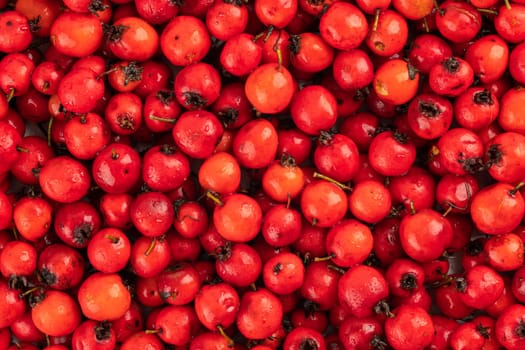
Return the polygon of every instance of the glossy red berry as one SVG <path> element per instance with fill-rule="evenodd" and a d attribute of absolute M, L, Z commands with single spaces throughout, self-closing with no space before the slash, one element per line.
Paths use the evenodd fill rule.
<path fill-rule="evenodd" d="M 221 246 L 216 249 L 217 259 L 215 264 L 217 275 L 224 281 L 238 287 L 246 287 L 255 282 L 262 270 L 262 260 L 257 250 L 248 244 L 242 243 L 235 243 L 233 244 L 227 243 L 223 246 Z M 249 271 L 244 271 L 242 267 L 248 265 L 253 266 Z"/>
<path fill-rule="evenodd" d="M 73 333 L 81 321 L 81 313 L 77 303 L 69 293 L 55 290 L 50 290 L 45 292 L 44 298 L 31 309 L 31 317 L 36 327 L 45 334 L 52 336 L 65 336 Z M 58 324 L 53 323 L 60 320 Z"/>
<path fill-rule="evenodd" d="M 115 228 L 103 228 L 94 235 L 93 235 L 87 247 L 87 253 L 90 264 L 98 270 L 107 273 L 114 273 L 120 271 L 127 265 L 131 252 L 131 244 L 129 239 L 123 231 Z"/>
<path fill-rule="evenodd" d="M 12 53 L 26 50 L 33 39 L 29 22 L 27 17 L 19 11 L 12 10 L 3 12 L 0 17 L 0 28 L 2 28 L 2 34 L 0 37 L 0 51 L 4 53 Z"/>
<path fill-rule="evenodd" d="M 262 274 L 263 282 L 265 287 L 272 292 L 278 295 L 285 295 L 290 294 L 300 289 L 304 281 L 305 268 L 300 257 L 293 253 L 289 252 L 283 252 L 274 256 L 267 260 L 263 267 Z"/>
<path fill-rule="evenodd" d="M 151 192 L 146 192 L 138 195 L 131 204 L 130 209 L 130 217 L 133 224 L 142 234 L 148 237 L 157 237 L 167 232 L 169 228 L 173 225 L 174 215 L 174 208 L 168 197 L 164 193 L 153 191 Z"/>
<path fill-rule="evenodd" d="M 514 132 L 503 132 L 490 140 L 486 146 L 486 160 L 490 165 L 488 169 L 488 172 L 495 180 L 512 184 L 519 183 L 522 179 L 522 160 L 521 151 L 525 140 L 524 135 Z"/>
<path fill-rule="evenodd" d="M 55 201 L 62 203 L 70 203 L 78 200 L 82 198 L 88 193 L 90 185 L 91 177 L 87 168 L 77 160 L 68 156 L 59 156 L 49 160 L 41 170 L 39 176 L 39 182 L 44 194 Z"/>
<path fill-rule="evenodd" d="M 175 143 L 183 153 L 190 157 L 200 159 L 205 159 L 209 157 L 213 154 L 218 143 L 223 135 L 224 130 L 221 122 L 215 114 L 205 111 L 188 111 L 181 114 L 175 123 L 172 133 Z"/>
<path fill-rule="evenodd" d="M 363 350 L 368 349 L 375 344 L 381 344 L 385 342 L 382 338 L 383 332 L 383 327 L 381 321 L 375 317 L 368 317 L 360 318 L 353 316 L 347 316 L 340 326 L 338 332 L 339 338 L 343 346 L 353 348 L 357 350 Z"/>
<path fill-rule="evenodd" d="M 503 38 L 506 41 L 510 43 L 518 43 L 525 39 L 525 32 L 522 27 L 525 20 L 525 4 L 521 3 L 517 3 L 510 6 L 501 5 L 498 9 L 498 15 L 494 19 L 494 24 L 497 34 Z"/>
<path fill-rule="evenodd" d="M 248 75 L 245 85 L 245 93 L 249 101 L 257 111 L 267 114 L 275 114 L 283 111 L 290 103 L 295 91 L 295 81 L 288 69 L 278 63 L 266 63 L 261 65 Z"/>
<path fill-rule="evenodd" d="M 524 258 L 523 245 L 523 241 L 521 237 L 514 233 L 511 232 L 500 235 L 489 237 L 484 245 L 484 249 L 487 255 L 489 264 L 497 271 L 510 271 L 518 269 L 523 263 Z"/>
<path fill-rule="evenodd" d="M 483 169 L 483 159 L 484 146 L 478 135 L 474 132 L 468 129 L 462 128 L 452 128 L 440 137 L 437 144 L 437 148 L 442 166 L 449 172 L 456 175 L 464 175 L 469 173 L 473 174 Z"/>
<path fill-rule="evenodd" d="M 359 221 L 352 219 L 345 219 L 334 226 L 327 232 L 326 239 L 326 251 L 332 258 L 332 262 L 338 266 L 343 267 L 351 267 L 362 263 L 367 259 L 373 248 L 373 238 L 372 233 L 368 227 Z"/>
<path fill-rule="evenodd" d="M 407 173 L 415 161 L 416 153 L 415 145 L 404 135 L 398 132 L 386 131 L 375 136 L 370 145 L 369 150 L 368 157 L 371 167 L 380 174 L 386 176 L 399 176 Z"/>
<path fill-rule="evenodd" d="M 386 338 L 388 342 L 394 349 L 399 350 L 403 349 L 408 350 L 424 348 L 431 343 L 434 333 L 434 325 L 431 317 L 425 310 L 419 307 L 409 306 L 404 305 L 393 310 L 393 317 L 388 318 L 385 322 L 384 329 Z M 404 332 L 408 329 L 411 329 L 411 332 Z"/>
<path fill-rule="evenodd" d="M 9 287 L 7 280 L 2 279 L 0 282 L 0 296 L 5 300 L 0 306 L 0 314 L 2 317 L 0 320 L 0 325 L 2 328 L 6 328 L 10 325 L 16 320 L 23 316 L 25 311 L 27 307 L 27 303 L 25 299 L 19 297 L 20 291 Z"/>
<path fill-rule="evenodd" d="M 400 105 L 409 102 L 417 93 L 419 85 L 420 74 L 408 63 L 401 59 L 389 59 L 376 69 L 374 79 L 372 83 L 373 89 L 377 96 L 382 102 L 394 105 Z"/>
<path fill-rule="evenodd" d="M 60 102 L 66 111 L 77 113 L 87 113 L 93 110 L 100 99 L 104 96 L 105 88 L 103 79 L 99 79 L 99 73 L 90 68 L 82 68 L 71 69 L 61 80 L 58 87 L 57 94 Z"/>
<path fill-rule="evenodd" d="M 489 83 L 497 81 L 498 79 L 502 77 L 505 71 L 509 67 L 509 49 L 505 40 L 500 36 L 492 34 L 489 34 L 478 39 L 468 46 L 465 52 L 464 58 L 469 63 L 473 70 L 475 75 L 484 83 Z"/>
<path fill-rule="evenodd" d="M 88 347 L 104 350 L 109 350 L 116 346 L 117 340 L 115 332 L 110 324 L 102 322 L 98 322 L 91 320 L 86 320 L 79 325 L 77 329 L 73 332 L 72 339 L 72 349 L 79 350 Z"/>
<path fill-rule="evenodd" d="M 235 242 L 247 242 L 256 237 L 260 229 L 262 221 L 262 210 L 259 204 L 250 196 L 240 193 L 235 193 L 227 196 L 221 200 L 219 204 L 215 207 L 213 214 L 213 223 L 220 235 L 226 239 Z"/>
<path fill-rule="evenodd" d="M 186 155 L 179 151 L 174 145 L 165 144 L 151 148 L 143 155 L 142 178 L 145 184 L 151 189 L 157 191 L 165 192 L 174 190 L 180 187 L 188 178 L 190 171 L 190 164 Z"/>
<path fill-rule="evenodd" d="M 13 218 L 14 226 L 22 237 L 30 241 L 36 241 L 44 236 L 50 230 L 53 214 L 53 208 L 50 202 L 45 198 L 33 196 L 25 196 L 18 200 L 15 204 L 13 211 Z"/>
<path fill-rule="evenodd" d="M 357 173 L 359 169 L 359 151 L 357 146 L 353 140 L 342 134 L 332 134 L 322 131 L 313 154 L 313 162 L 319 172 L 326 176 L 343 183 L 352 179 Z"/>
<path fill-rule="evenodd" d="M 0 251 L 0 271 L 4 278 L 8 278 L 18 276 L 29 276 L 34 273 L 37 265 L 37 250 L 29 243 L 21 241 L 12 241 L 6 243 Z"/>
<path fill-rule="evenodd" d="M 124 284 L 120 276 L 113 273 L 108 273 L 96 272 L 85 279 L 79 287 L 77 297 L 83 315 L 93 320 L 100 321 L 110 321 L 120 318 L 129 309 L 131 302 L 131 294 Z"/>
<path fill-rule="evenodd" d="M 408 124 L 411 130 L 419 137 L 426 139 L 435 139 L 443 135 L 450 127 L 453 120 L 453 107 L 450 101 L 447 99 L 435 94 L 419 94 L 411 101 L 408 108 L 407 117 Z"/>
<path fill-rule="evenodd" d="M 433 65 L 429 72 L 429 85 L 431 90 L 438 95 L 444 95 L 454 97 L 459 95 L 468 89 L 472 84 L 474 80 L 474 73 L 473 69 L 468 62 L 461 58 L 452 56 L 446 58 L 438 64 Z"/>
<path fill-rule="evenodd" d="M 178 346 L 182 346 L 188 344 L 191 338 L 194 336 L 198 326 L 198 320 L 194 310 L 190 305 L 180 306 L 169 305 L 171 306 L 162 307 L 154 319 L 155 326 L 159 331 L 158 336 L 164 343 Z"/>
<path fill-rule="evenodd" d="M 158 275 L 156 279 L 158 291 L 160 296 L 164 302 L 170 305 L 185 305 L 193 301 L 199 290 L 200 284 L 200 279 L 197 270 L 190 263 L 182 262 L 166 269 Z"/>
<path fill-rule="evenodd" d="M 411 64 L 423 74 L 428 74 L 432 66 L 444 60 L 452 55 L 452 50 L 447 42 L 439 36 L 425 33 L 417 36 L 413 39 L 411 48 L 408 54 L 408 58 Z"/>
<path fill-rule="evenodd" d="M 337 1 L 329 7 L 322 15 L 319 26 L 320 34 L 327 43 L 336 49 L 343 50 L 348 50 L 356 48 L 364 41 L 368 31 L 368 24 L 364 15 L 360 9 L 354 5 L 349 3 Z"/>
<path fill-rule="evenodd" d="M 275 295 L 266 289 L 262 288 L 253 291 L 247 291 L 242 296 L 239 311 L 237 315 L 236 323 L 237 327 L 242 335 L 249 339 L 261 339 L 269 337 L 279 328 L 283 315 L 282 303 Z"/>
<path fill-rule="evenodd" d="M 307 346 L 311 346 L 317 349 L 322 350 L 326 350 L 327 348 L 325 339 L 322 333 L 313 329 L 306 327 L 296 327 L 289 333 L 287 335 L 283 343 L 283 347 L 291 350 L 302 349 Z"/>
<path fill-rule="evenodd" d="M 415 214 L 405 216 L 400 223 L 399 232 L 401 245 L 408 256 L 419 262 L 431 261 L 440 257 L 453 239 L 453 230 L 449 221 L 439 213 L 429 208 L 419 210 Z"/>
<path fill-rule="evenodd" d="M 76 250 L 69 246 L 59 243 L 49 245 L 43 249 L 38 258 L 38 263 L 37 267 L 43 283 L 49 287 L 58 290 L 67 290 L 78 286 L 83 279 L 86 263 L 84 257 Z"/>
<path fill-rule="evenodd" d="M 113 54 L 120 59 L 132 61 L 145 61 L 151 58 L 157 51 L 159 47 L 159 36 L 154 27 L 143 19 L 135 16 L 128 16 L 115 20 L 108 30 L 108 47 Z"/>
<path fill-rule="evenodd" d="M 336 99 L 332 92 L 326 88 L 320 85 L 311 85 L 302 89 L 295 93 L 291 101 L 290 110 L 291 116 L 298 129 L 309 135 L 319 135 L 321 131 L 327 131 L 335 125 L 338 116 L 337 103 Z"/>
<path fill-rule="evenodd" d="M 177 66 L 186 66 L 192 63 L 200 61 L 209 52 L 211 45 L 211 39 L 209 34 L 203 21 L 196 17 L 183 15 L 173 17 L 164 28 L 160 37 L 160 47 L 162 52 L 171 63 Z"/>
<path fill-rule="evenodd" d="M 442 36 L 453 42 L 460 43 L 468 42 L 470 40 L 474 39 L 482 27 L 482 16 L 473 6 L 468 3 L 460 3 L 452 0 L 448 0 L 439 5 L 438 11 L 436 15 L 436 26 Z"/>
<path fill-rule="evenodd" d="M 460 277 L 456 279 L 455 284 L 460 293 L 460 299 L 467 306 L 478 309 L 483 309 L 491 305 L 500 297 L 503 292 L 504 287 L 504 283 L 503 279 L 497 271 L 487 266 L 482 265 L 478 265 L 467 271 L 465 277 Z"/>
<path fill-rule="evenodd" d="M 290 208 L 282 204 L 270 208 L 264 215 L 261 230 L 262 237 L 270 245 L 274 247 L 284 247 L 294 243 L 299 239 L 302 233 L 303 224 L 303 220 L 300 212 L 294 208 Z"/>
<path fill-rule="evenodd" d="M 317 180 L 306 185 L 301 196 L 301 209 L 306 220 L 316 226 L 325 227 L 331 227 L 342 219 L 346 214 L 348 207 L 348 201 L 345 193 L 340 187 L 330 182 L 323 180 Z"/>
<path fill-rule="evenodd" d="M 396 11 L 388 9 L 384 9 L 376 12 L 374 17 L 369 25 L 370 29 L 367 37 L 364 41 L 371 52 L 379 56 L 388 57 L 400 52 L 407 42 L 408 36 L 408 25 L 406 19 L 401 14 Z"/>
<path fill-rule="evenodd" d="M 199 168 L 198 176 L 200 186 L 205 190 L 209 190 L 221 194 L 228 194 L 234 192 L 239 188 L 241 179 L 241 172 L 239 163 L 237 159 L 229 153 L 225 152 L 218 152 L 206 159 Z"/>
<path fill-rule="evenodd" d="M 212 285 L 203 285 L 195 297 L 195 309 L 197 316 L 202 324 L 207 328 L 212 331 L 216 330 L 219 327 L 226 329 L 234 323 L 240 306 L 240 299 L 236 290 L 230 285 L 226 283 L 220 283 Z"/>
<path fill-rule="evenodd" d="M 50 29 L 50 39 L 51 43 L 59 52 L 71 57 L 84 57 L 93 54 L 98 48 L 102 42 L 103 36 L 103 30 L 101 22 L 97 17 L 90 14 L 69 11 L 61 13 L 54 21 Z M 78 25 L 73 25 L 75 23 Z"/>
<path fill-rule="evenodd" d="M 319 72 L 329 67 L 332 63 L 334 56 L 334 49 L 324 41 L 322 37 L 318 34 L 307 32 L 302 32 L 304 33 L 292 35 L 289 40 L 289 46 L 291 54 L 290 59 L 291 66 L 301 71 L 314 73 Z"/>
<path fill-rule="evenodd" d="M 419 264 L 409 259 L 396 259 L 387 269 L 385 272 L 385 278 L 389 286 L 389 290 L 392 295 L 403 297 L 409 296 L 413 293 L 421 288 L 424 288 L 425 274 L 422 266 Z"/>
<path fill-rule="evenodd" d="M 524 314 L 525 308 L 519 304 L 514 304 L 505 310 L 498 318 L 495 325 L 495 335 L 501 345 L 510 350 L 516 350 L 521 348 L 525 343 L 525 337 L 523 334 L 523 328 L 525 324 Z"/>
<path fill-rule="evenodd" d="M 343 274 L 339 280 L 338 285 L 338 295 L 339 301 L 349 309 L 352 314 L 358 317 L 368 317 L 374 314 L 374 309 L 380 305 L 380 303 L 385 301 L 389 294 L 388 285 L 382 273 L 375 268 L 364 265 L 359 265 L 350 269 Z"/>
<path fill-rule="evenodd" d="M 520 191 L 510 184 L 499 182 L 483 188 L 473 197 L 471 204 L 471 217 L 476 227 L 482 232 L 489 234 L 501 234 L 510 232 L 518 226 L 525 211 L 525 204 Z"/>

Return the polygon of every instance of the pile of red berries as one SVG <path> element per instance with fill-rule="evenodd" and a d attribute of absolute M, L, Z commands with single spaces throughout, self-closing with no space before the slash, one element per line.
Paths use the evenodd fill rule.
<path fill-rule="evenodd" d="M 525 349 L 525 0 L 517 0 L 62 0 L 0 0 L 0 350 L 65 349 L 313 350 L 340 349 L 355 350 Z"/>

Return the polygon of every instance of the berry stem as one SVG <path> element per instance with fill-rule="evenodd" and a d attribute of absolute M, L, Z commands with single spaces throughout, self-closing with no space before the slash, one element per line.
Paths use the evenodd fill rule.
<path fill-rule="evenodd" d="M 114 244 L 119 242 L 119 238 L 108 234 L 107 234 L 103 237 L 109 240 L 113 243 L 114 243 Z"/>
<path fill-rule="evenodd" d="M 448 206 L 446 210 L 445 211 L 444 213 L 443 211 L 442 217 L 446 217 L 453 209 L 453 205 L 451 203 L 447 202 Z"/>
<path fill-rule="evenodd" d="M 16 149 L 18 152 L 29 153 L 31 152 L 26 148 L 20 146 L 16 146 Z"/>
<path fill-rule="evenodd" d="M 345 272 L 345 270 L 337 266 L 332 264 L 328 264 L 327 267 L 328 269 L 339 272 L 339 273 L 344 274 Z"/>
<path fill-rule="evenodd" d="M 15 89 L 14 88 L 10 88 L 9 91 L 10 92 L 6 95 L 6 99 L 8 103 L 9 103 L 14 96 L 15 92 Z"/>
<path fill-rule="evenodd" d="M 525 182 L 521 182 L 519 183 L 511 190 L 509 192 L 510 195 L 513 196 L 520 190 L 525 186 Z"/>
<path fill-rule="evenodd" d="M 412 201 L 410 201 L 410 213 L 411 215 L 415 215 L 417 211 L 416 211 L 414 202 Z"/>
<path fill-rule="evenodd" d="M 14 238 L 14 240 L 19 240 L 19 237 L 18 232 L 15 226 L 13 226 L 12 230 Z"/>
<path fill-rule="evenodd" d="M 430 28 L 428 23 L 427 16 L 426 16 L 424 17 L 423 18 L 423 22 L 424 28 L 426 33 L 430 33 Z"/>
<path fill-rule="evenodd" d="M 381 11 L 380 7 L 375 10 L 374 20 L 372 28 L 372 32 L 376 32 L 379 22 L 379 18 Z"/>
<path fill-rule="evenodd" d="M 153 238 L 150 244 L 146 250 L 144 254 L 145 256 L 149 256 L 149 255 L 153 250 L 156 244 L 157 239 L 155 238 Z"/>
<path fill-rule="evenodd" d="M 219 198 L 218 194 L 211 191 L 207 191 L 206 193 L 206 197 L 213 201 L 216 205 L 221 206 L 224 204 L 222 200 Z"/>
<path fill-rule="evenodd" d="M 47 140 L 48 146 L 50 146 L 52 145 L 52 141 L 51 132 L 54 119 L 52 116 L 49 120 L 47 128 Z"/>
<path fill-rule="evenodd" d="M 175 123 L 176 121 L 176 119 L 172 118 L 167 118 L 159 117 L 154 115 L 150 115 L 147 117 L 151 120 L 159 121 L 162 122 L 171 123 Z"/>
<path fill-rule="evenodd" d="M 494 10 L 485 8 L 476 8 L 477 11 L 484 14 L 494 15 L 498 15 L 498 12 Z"/>
<path fill-rule="evenodd" d="M 217 325 L 217 329 L 220 334 L 227 340 L 227 344 L 230 348 L 234 346 L 235 343 L 234 342 L 232 338 L 227 335 L 224 329 L 221 325 Z"/>
<path fill-rule="evenodd" d="M 317 172 L 314 172 L 313 177 L 315 178 L 324 180 L 332 183 L 340 187 L 341 189 L 350 191 L 352 190 L 351 187 L 348 186 L 332 178 Z"/>
<path fill-rule="evenodd" d="M 335 258 L 335 254 L 332 253 L 332 254 L 322 257 L 314 257 L 313 260 L 314 262 L 318 262 L 327 261 L 332 259 Z"/>
<path fill-rule="evenodd" d="M 438 14 L 443 15 L 444 13 L 443 9 L 442 11 L 437 0 L 434 0 L 433 3 L 436 10 Z"/>
<path fill-rule="evenodd" d="M 41 287 L 36 286 L 36 287 L 31 288 L 26 291 L 23 292 L 19 294 L 19 298 L 21 299 L 25 297 L 38 290 Z"/>

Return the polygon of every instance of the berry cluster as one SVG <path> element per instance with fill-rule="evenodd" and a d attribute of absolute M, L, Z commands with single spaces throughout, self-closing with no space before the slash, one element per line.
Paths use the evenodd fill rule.
<path fill-rule="evenodd" d="M 0 0 L 0 350 L 130 350 L 134 349 L 245 350 L 445 350 L 525 349 L 525 88 L 525 0 Z"/>

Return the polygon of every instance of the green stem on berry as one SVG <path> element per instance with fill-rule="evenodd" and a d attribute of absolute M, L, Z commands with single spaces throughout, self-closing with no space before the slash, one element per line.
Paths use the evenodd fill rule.
<path fill-rule="evenodd" d="M 375 10 L 374 21 L 372 27 L 372 32 L 378 31 L 377 30 L 377 29 L 379 22 L 379 18 L 381 11 L 380 7 Z"/>
<path fill-rule="evenodd" d="M 47 128 L 47 140 L 48 146 L 50 146 L 52 145 L 52 141 L 51 132 L 54 119 L 52 116 L 49 120 Z"/>
<path fill-rule="evenodd" d="M 332 253 L 332 254 L 322 257 L 315 257 L 314 256 L 313 261 L 316 262 L 328 261 L 336 257 L 336 255 Z"/>
<path fill-rule="evenodd" d="M 213 201 L 216 205 L 222 206 L 224 204 L 222 200 L 219 198 L 218 194 L 212 191 L 207 191 L 206 193 L 206 197 Z"/>
<path fill-rule="evenodd" d="M 146 250 L 144 254 L 145 256 L 149 256 L 149 255 L 153 250 L 156 244 L 157 239 L 155 238 L 153 238 L 150 244 Z"/>
<path fill-rule="evenodd" d="M 424 17 L 423 18 L 423 22 L 424 28 L 426 33 L 430 33 L 430 28 L 428 23 L 427 16 L 426 16 Z"/>
<path fill-rule="evenodd" d="M 151 120 L 159 121 L 162 122 L 171 123 L 175 123 L 176 121 L 176 119 L 172 118 L 167 118 L 159 117 L 154 115 L 150 115 L 147 117 Z"/>
<path fill-rule="evenodd" d="M 417 211 L 416 210 L 415 205 L 413 201 L 410 201 L 409 208 L 410 206 L 410 213 L 411 215 L 415 215 Z"/>
<path fill-rule="evenodd" d="M 30 152 L 28 149 L 21 146 L 16 146 L 16 150 L 19 152 L 28 153 Z"/>
<path fill-rule="evenodd" d="M 30 289 L 19 294 L 19 298 L 21 299 L 27 296 L 36 291 L 41 287 L 37 286 L 36 287 L 30 288 Z"/>
<path fill-rule="evenodd" d="M 484 14 L 494 15 L 498 15 L 498 12 L 495 10 L 483 8 L 476 8 L 477 11 Z"/>
<path fill-rule="evenodd" d="M 103 237 L 109 240 L 114 244 L 119 242 L 119 238 L 112 235 L 107 234 Z"/>
<path fill-rule="evenodd" d="M 233 339 L 227 335 L 224 329 L 221 325 L 217 325 L 217 329 L 221 336 L 225 338 L 227 342 L 227 346 L 230 347 L 230 348 L 234 346 L 234 344 L 235 344 Z"/>
<path fill-rule="evenodd" d="M 434 0 L 433 3 L 435 8 L 438 14 L 439 13 L 441 15 L 443 15 L 443 11 L 440 8 L 439 4 L 437 0 Z"/>
<path fill-rule="evenodd" d="M 332 178 L 317 172 L 314 172 L 313 177 L 315 178 L 324 180 L 332 183 L 336 185 L 341 188 L 341 189 L 350 191 L 352 190 L 351 187 L 348 186 Z"/>
<path fill-rule="evenodd" d="M 6 99 L 8 103 L 9 103 L 14 96 L 15 92 L 15 89 L 14 88 L 10 88 L 9 91 L 10 92 L 6 95 Z"/>

